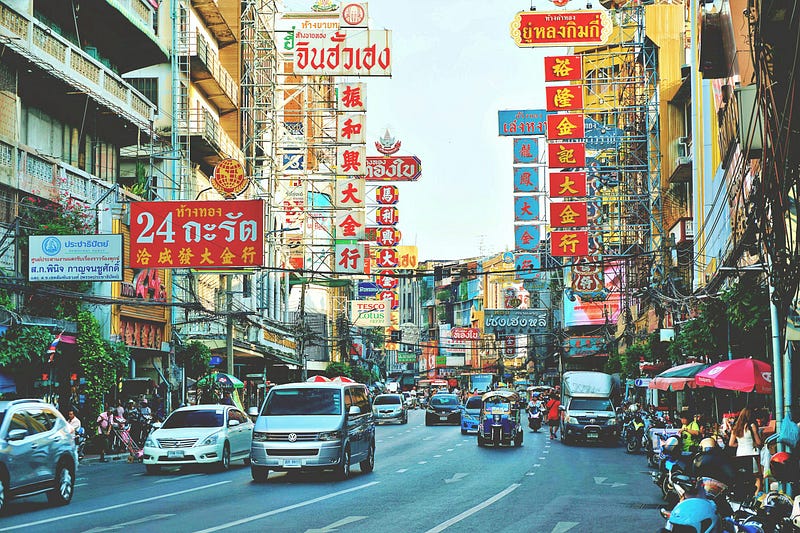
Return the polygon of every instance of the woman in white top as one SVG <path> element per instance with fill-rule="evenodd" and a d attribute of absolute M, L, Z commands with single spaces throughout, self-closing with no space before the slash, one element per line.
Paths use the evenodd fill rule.
<path fill-rule="evenodd" d="M 762 475 L 758 449 L 762 444 L 758 431 L 755 418 L 752 412 L 749 408 L 743 408 L 739 414 L 732 428 L 729 441 L 729 446 L 736 447 L 736 458 L 742 457 L 741 461 L 749 461 L 749 469 L 755 476 L 755 495 L 762 491 Z"/>

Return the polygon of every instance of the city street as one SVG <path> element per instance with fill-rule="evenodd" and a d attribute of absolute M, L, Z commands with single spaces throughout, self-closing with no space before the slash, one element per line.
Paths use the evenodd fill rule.
<path fill-rule="evenodd" d="M 68 507 L 50 508 L 44 496 L 12 501 L 0 524 L 0 531 L 169 531 L 174 532 L 253 531 L 329 532 L 333 531 L 432 532 L 440 531 L 575 532 L 656 531 L 663 523 L 657 511 L 661 495 L 648 476 L 645 457 L 627 455 L 622 448 L 570 446 L 549 439 L 546 428 L 538 433 L 526 432 L 522 448 L 477 448 L 475 435 L 463 436 L 456 426 L 426 427 L 422 410 L 410 411 L 409 424 L 377 427 L 376 471 L 364 476 L 355 466 L 352 478 L 345 482 L 334 481 L 329 474 L 271 474 L 267 483 L 252 483 L 249 469 L 239 462 L 227 474 L 195 468 L 145 476 L 143 464 L 89 462 L 78 471 L 75 499 Z"/>

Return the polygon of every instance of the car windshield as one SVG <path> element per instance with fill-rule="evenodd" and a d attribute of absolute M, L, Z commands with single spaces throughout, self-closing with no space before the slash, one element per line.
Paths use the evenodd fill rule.
<path fill-rule="evenodd" d="M 400 397 L 395 395 L 381 395 L 374 398 L 373 405 L 401 404 L 402 402 Z"/>
<path fill-rule="evenodd" d="M 455 407 L 459 404 L 456 396 L 446 395 L 435 395 L 430 401 L 431 406 L 436 407 Z"/>
<path fill-rule="evenodd" d="M 162 428 L 166 429 L 187 428 L 203 428 L 222 427 L 224 423 L 224 409 L 210 409 L 208 410 L 194 410 L 176 411 L 170 415 L 163 424 Z"/>
<path fill-rule="evenodd" d="M 569 408 L 571 410 L 609 411 L 614 411 L 611 403 L 608 399 L 596 398 L 598 399 L 586 398 L 573 398 L 570 403 Z"/>
<path fill-rule="evenodd" d="M 342 413 L 340 389 L 322 388 L 289 388 L 285 389 L 273 389 L 269 396 L 261 414 L 265 416 L 304 415 L 338 415 Z"/>
<path fill-rule="evenodd" d="M 476 410 L 480 409 L 481 405 L 481 397 L 479 396 L 473 396 L 469 398 L 468 397 L 466 404 L 466 409 Z"/>

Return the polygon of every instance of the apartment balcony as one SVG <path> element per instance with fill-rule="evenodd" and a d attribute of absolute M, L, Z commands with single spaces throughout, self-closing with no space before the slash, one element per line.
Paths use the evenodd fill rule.
<path fill-rule="evenodd" d="M 680 137 L 676 140 L 675 147 L 678 156 L 675 159 L 675 165 L 670 175 L 669 180 L 670 184 L 690 182 L 692 175 L 692 139 L 689 137 Z"/>
<path fill-rule="evenodd" d="M 210 169 L 223 159 L 230 158 L 244 162 L 244 156 L 240 148 L 228 135 L 214 116 L 205 109 L 192 109 L 189 113 L 188 133 L 190 141 L 190 147 L 192 160 L 200 161 L 209 167 L 207 174 L 210 174 Z"/>
<path fill-rule="evenodd" d="M 201 17 L 206 26 L 218 42 L 219 46 L 222 47 L 235 43 L 237 39 L 235 34 L 228 21 L 230 16 L 238 18 L 238 11 L 232 12 L 224 12 L 220 9 L 219 0 L 192 0 L 191 5 Z"/>
<path fill-rule="evenodd" d="M 53 32 L 51 28 L 28 16 L 15 11 L 5 4 L 0 3 L 0 43 L 29 63 L 30 68 L 36 67 L 46 76 L 60 81 L 70 88 L 72 93 L 88 97 L 120 119 L 134 125 L 141 130 L 149 130 L 155 111 L 151 103 L 110 69 L 65 38 Z"/>
<path fill-rule="evenodd" d="M 221 64 L 217 54 L 202 35 L 198 33 L 194 37 L 189 46 L 189 55 L 191 62 L 191 80 L 217 108 L 220 114 L 224 114 L 237 110 L 239 103 L 239 89 L 233 78 Z"/>

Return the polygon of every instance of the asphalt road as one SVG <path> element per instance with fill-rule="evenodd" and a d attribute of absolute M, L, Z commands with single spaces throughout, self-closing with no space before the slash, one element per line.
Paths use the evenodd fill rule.
<path fill-rule="evenodd" d="M 449 531 L 575 533 L 643 532 L 656 531 L 664 524 L 658 513 L 660 492 L 650 480 L 644 457 L 627 455 L 621 448 L 568 446 L 549 439 L 545 429 L 536 434 L 526 430 L 522 448 L 477 448 L 475 436 L 463 436 L 456 426 L 424 427 L 423 411 L 411 411 L 408 425 L 378 426 L 375 472 L 362 475 L 356 465 L 350 481 L 335 481 L 330 474 L 271 474 L 267 483 L 252 483 L 249 468 L 238 463 L 227 473 L 192 468 L 145 475 L 143 465 L 120 462 L 85 464 L 78 471 L 75 497 L 68 507 L 50 508 L 43 496 L 12 501 L 0 522 L 0 531 L 121 532 L 155 531 L 180 532 L 253 531 L 323 533 L 330 532 L 428 532 Z"/>

